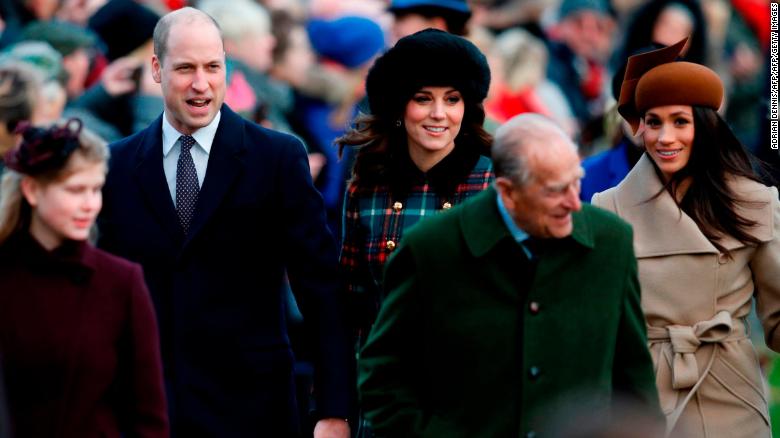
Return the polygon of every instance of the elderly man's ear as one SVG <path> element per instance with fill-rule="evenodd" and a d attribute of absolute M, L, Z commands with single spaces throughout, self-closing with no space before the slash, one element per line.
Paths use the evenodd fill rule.
<path fill-rule="evenodd" d="M 511 195 L 512 195 L 513 191 L 517 189 L 517 186 L 510 178 L 501 176 L 503 177 L 497 177 L 495 181 L 495 185 L 498 192 L 499 196 L 501 196 L 502 201 L 507 209 L 512 210 L 514 207 L 514 200 Z"/>

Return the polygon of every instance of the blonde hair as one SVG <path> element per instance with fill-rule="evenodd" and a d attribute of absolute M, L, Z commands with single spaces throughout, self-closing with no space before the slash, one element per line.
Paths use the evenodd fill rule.
<path fill-rule="evenodd" d="M 494 54 L 502 59 L 504 69 L 503 74 L 510 90 L 516 91 L 528 85 L 534 86 L 545 78 L 545 71 L 548 60 L 548 52 L 543 43 L 529 32 L 521 29 L 509 29 L 496 38 L 492 49 Z"/>
<path fill-rule="evenodd" d="M 221 0 L 202 0 L 198 5 L 198 9 L 210 16 L 219 24 L 225 40 L 236 42 L 244 38 L 248 35 L 270 35 L 272 28 L 271 18 L 268 12 L 262 5 L 250 0 L 235 0 L 228 2 Z"/>
<path fill-rule="evenodd" d="M 9 168 L 5 169 L 0 185 L 0 246 L 4 243 L 10 236 L 29 227 L 32 210 L 22 194 L 21 189 L 21 182 L 24 177 L 30 177 L 44 185 L 63 180 L 79 170 L 77 163 L 76 156 L 89 163 L 107 163 L 109 155 L 109 150 L 105 141 L 97 135 L 83 127 L 78 134 L 78 147 L 72 152 L 61 166 L 33 176 L 18 172 Z M 50 128 L 62 128 L 68 125 L 69 121 L 55 123 Z"/>

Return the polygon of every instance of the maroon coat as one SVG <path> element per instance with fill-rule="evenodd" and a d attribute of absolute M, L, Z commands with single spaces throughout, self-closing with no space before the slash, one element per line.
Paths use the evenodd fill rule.
<path fill-rule="evenodd" d="M 16 437 L 68 437 L 79 438 L 128 436 L 137 437 L 162 437 L 169 436 L 156 322 L 151 302 L 139 266 L 99 250 L 85 243 L 68 242 L 53 252 L 48 252 L 26 233 L 11 238 L 0 247 L 0 353 L 13 429 Z"/>

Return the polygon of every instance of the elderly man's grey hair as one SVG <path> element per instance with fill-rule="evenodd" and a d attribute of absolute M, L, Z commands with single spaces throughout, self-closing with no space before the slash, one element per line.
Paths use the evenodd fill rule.
<path fill-rule="evenodd" d="M 190 7 L 185 7 L 171 12 L 160 18 L 155 27 L 153 33 L 153 38 L 154 52 L 161 64 L 167 52 L 168 39 L 171 28 L 176 22 L 181 21 L 189 23 L 200 21 L 213 24 L 218 31 L 221 40 L 224 40 L 222 30 L 214 18 L 200 10 Z"/>
<path fill-rule="evenodd" d="M 532 148 L 545 148 L 552 140 L 557 139 L 567 144 L 576 152 L 578 147 L 555 122 L 543 115 L 531 113 L 524 113 L 514 117 L 499 127 L 494 138 L 492 149 L 492 158 L 496 177 L 505 177 L 520 185 L 524 185 L 532 180 L 533 175 L 528 165 L 528 159 Z"/>

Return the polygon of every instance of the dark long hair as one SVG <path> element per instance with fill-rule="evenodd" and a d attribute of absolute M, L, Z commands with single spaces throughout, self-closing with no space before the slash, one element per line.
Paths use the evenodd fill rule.
<path fill-rule="evenodd" d="M 351 183 L 357 185 L 359 191 L 371 191 L 375 186 L 389 183 L 391 164 L 406 153 L 407 143 L 407 133 L 403 126 L 396 126 L 395 121 L 403 118 L 403 109 L 399 109 L 396 120 L 388 120 L 369 114 L 360 114 L 355 120 L 351 128 L 342 136 L 334 140 L 339 147 L 339 156 L 341 157 L 345 148 L 349 146 L 357 148 L 353 169 Z M 455 140 L 455 148 L 468 148 L 480 155 L 489 155 L 493 137 L 483 127 L 485 112 L 482 104 L 464 99 L 465 109 L 460 131 Z"/>
<path fill-rule="evenodd" d="M 420 15 L 428 19 L 439 17 L 444 20 L 447 28 L 447 32 L 455 35 L 462 36 L 466 35 L 468 30 L 467 25 L 472 13 L 466 13 L 446 8 L 431 6 L 416 6 L 392 11 L 397 18 L 412 14 Z"/>
<path fill-rule="evenodd" d="M 684 60 L 704 65 L 708 63 L 707 55 L 709 44 L 706 28 L 706 22 L 699 0 L 650 0 L 638 8 L 629 18 L 624 29 L 624 39 L 612 58 L 612 65 L 616 69 L 631 55 L 638 52 L 641 48 L 649 46 L 657 42 L 652 40 L 653 31 L 660 15 L 667 6 L 678 5 L 690 13 L 693 20 L 693 28 L 688 50 L 683 57 Z"/>
<path fill-rule="evenodd" d="M 730 257 L 730 252 L 718 242 L 724 236 L 730 236 L 747 245 L 758 245 L 761 241 L 748 232 L 756 223 L 738 213 L 736 207 L 739 205 L 751 208 L 761 207 L 738 197 L 727 182 L 735 177 L 743 177 L 763 184 L 767 177 L 760 162 L 751 155 L 736 137 L 727 124 L 717 112 L 710 108 L 693 106 L 693 114 L 695 133 L 690 159 L 685 167 L 673 175 L 656 197 L 666 190 L 677 203 L 676 192 L 685 178 L 692 177 L 692 182 L 678 205 L 697 225 L 710 242 L 721 252 Z M 653 161 L 655 169 L 660 178 L 660 171 Z"/>

